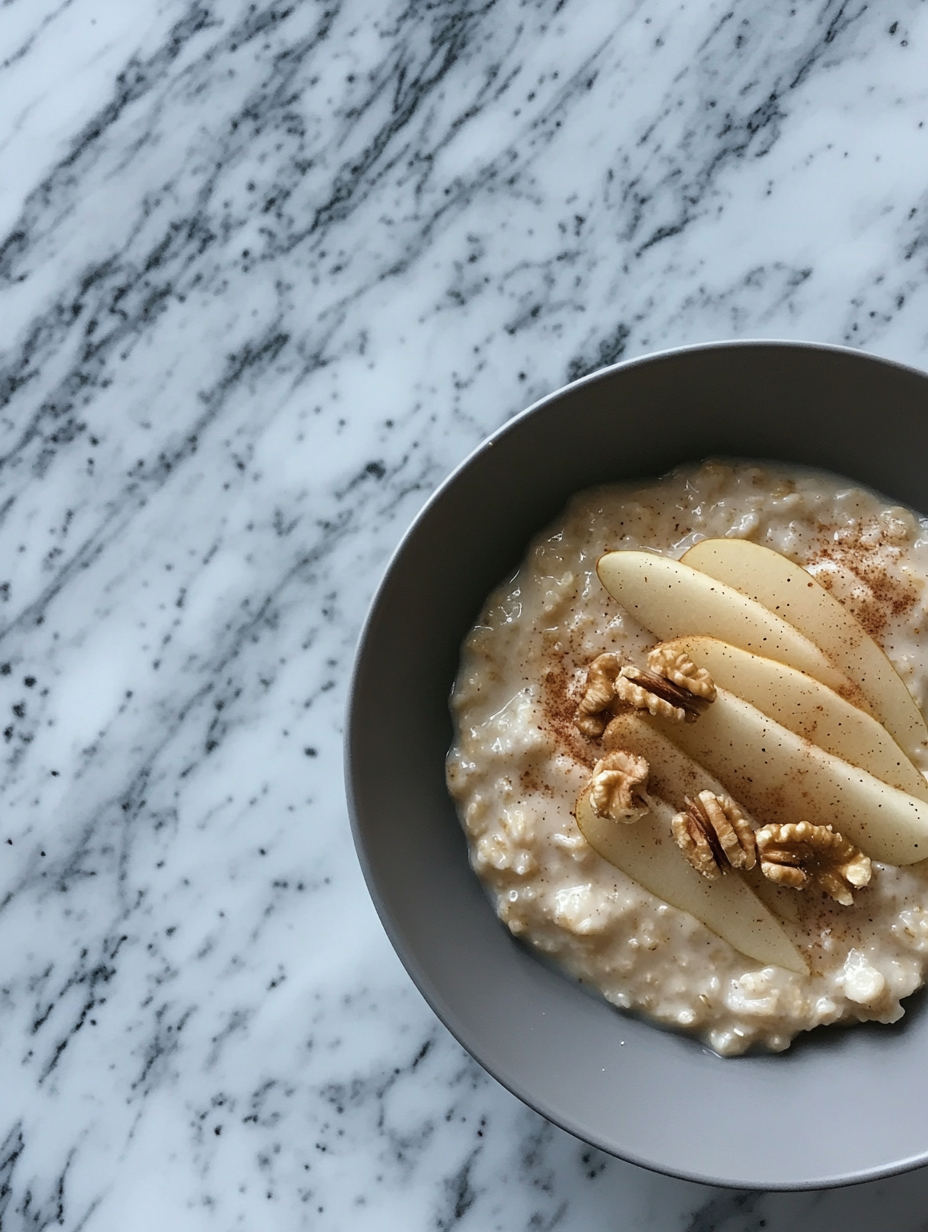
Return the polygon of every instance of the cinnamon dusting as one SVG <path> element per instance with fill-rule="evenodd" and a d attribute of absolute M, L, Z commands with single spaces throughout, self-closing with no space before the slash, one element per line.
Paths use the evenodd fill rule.
<path fill-rule="evenodd" d="M 822 586 L 836 595 L 853 613 L 870 636 L 880 643 L 890 621 L 909 612 L 917 604 L 918 596 L 913 584 L 897 572 L 903 554 L 896 534 L 892 535 L 874 519 L 847 526 L 824 526 L 821 530 L 830 537 L 820 548 L 811 551 L 805 566 Z M 846 585 L 840 585 L 842 572 Z"/>
<path fill-rule="evenodd" d="M 553 741 L 556 751 L 565 754 L 591 770 L 601 755 L 594 744 L 577 730 L 574 720 L 580 690 L 579 671 L 574 665 L 573 656 L 564 648 L 551 647 L 545 651 L 545 664 L 542 676 L 542 711 L 541 726 Z"/>

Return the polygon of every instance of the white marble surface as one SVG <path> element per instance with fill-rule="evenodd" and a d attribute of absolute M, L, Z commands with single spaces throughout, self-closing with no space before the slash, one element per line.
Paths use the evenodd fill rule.
<path fill-rule="evenodd" d="M 433 1018 L 393 955 L 366 895 L 348 833 L 340 756 L 346 684 L 360 622 L 387 555 L 431 489 L 491 428 L 564 380 L 621 357 L 709 338 L 779 336 L 845 342 L 928 367 L 928 5 L 911 0 L 890 4 L 672 0 L 439 0 L 435 3 L 134 0 L 6 0 L 0 7 L 0 697 L 3 766 L 0 835 L 0 1228 L 7 1229 L 408 1229 L 734 1232 L 924 1228 L 928 1176 L 919 1173 L 850 1191 L 787 1195 L 726 1193 L 650 1175 L 590 1150 L 528 1111 L 481 1072 Z"/>

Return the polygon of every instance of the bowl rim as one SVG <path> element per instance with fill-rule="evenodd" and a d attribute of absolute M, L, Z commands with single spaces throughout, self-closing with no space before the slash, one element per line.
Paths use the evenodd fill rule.
<path fill-rule="evenodd" d="M 715 340 L 669 347 L 624 359 L 597 369 L 546 394 L 506 420 L 469 451 L 436 486 L 410 522 L 384 564 L 366 612 L 356 643 L 347 697 L 343 749 L 343 769 L 350 825 L 355 849 L 369 895 L 395 953 L 429 1007 L 455 1040 L 496 1082 L 545 1119 L 606 1154 L 658 1174 L 715 1187 L 740 1190 L 753 1188 L 765 1192 L 795 1192 L 848 1187 L 900 1175 L 928 1164 L 928 1149 L 895 1161 L 838 1175 L 792 1181 L 773 1180 L 751 1185 L 739 1179 L 658 1162 L 633 1150 L 617 1151 L 564 1112 L 550 1109 L 513 1075 L 499 1072 L 485 1056 L 479 1040 L 474 1041 L 401 934 L 392 910 L 382 893 L 364 840 L 354 781 L 354 742 L 359 680 L 382 598 L 396 564 L 444 494 L 472 464 L 499 441 L 550 404 L 583 387 L 607 380 L 617 373 L 690 353 L 754 349 L 810 351 L 869 361 L 928 381 L 928 372 L 913 365 L 847 345 L 783 338 L 741 338 Z"/>

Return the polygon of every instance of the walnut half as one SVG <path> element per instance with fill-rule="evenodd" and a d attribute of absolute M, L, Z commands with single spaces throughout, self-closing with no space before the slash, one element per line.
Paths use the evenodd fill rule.
<path fill-rule="evenodd" d="M 648 653 L 648 669 L 641 669 L 631 666 L 622 667 L 615 682 L 616 695 L 622 701 L 652 714 L 682 722 L 694 722 L 716 698 L 716 688 L 708 671 L 696 667 L 687 654 L 676 652 L 664 644 L 659 644 Z"/>
<path fill-rule="evenodd" d="M 588 666 L 586 688 L 575 715 L 574 721 L 579 730 L 589 736 L 596 737 L 602 734 L 611 716 L 609 710 L 615 698 L 615 683 L 621 669 L 621 662 L 617 654 L 606 652 L 596 657 Z"/>
<path fill-rule="evenodd" d="M 660 643 L 648 653 L 648 666 L 652 672 L 665 678 L 695 697 L 702 699 L 706 703 L 710 703 L 716 699 L 716 687 L 708 670 L 704 668 L 697 668 L 686 653 L 675 651 L 664 643 Z"/>
<path fill-rule="evenodd" d="M 734 800 L 706 790 L 699 793 L 695 800 L 685 796 L 686 810 L 673 817 L 672 830 L 675 841 L 691 865 L 708 880 L 716 880 L 727 868 L 752 869 L 756 862 L 755 839 L 752 827 Z"/>
<path fill-rule="evenodd" d="M 688 715 L 687 710 L 680 703 L 680 690 L 670 682 L 649 671 L 632 666 L 624 666 L 615 681 L 615 695 L 620 701 L 637 709 L 647 710 L 650 714 L 680 722 L 686 721 Z"/>
<path fill-rule="evenodd" d="M 840 904 L 848 906 L 854 902 L 851 890 L 868 885 L 872 872 L 870 859 L 830 825 L 822 826 L 803 821 L 797 823 L 771 824 L 760 829 L 755 836 L 764 876 L 776 883 L 801 889 L 811 884 L 818 887 Z"/>
<path fill-rule="evenodd" d="M 646 796 L 646 788 L 650 767 L 645 758 L 623 750 L 618 750 L 609 753 L 595 765 L 590 788 L 590 802 L 594 810 L 599 816 L 625 823 L 637 821 L 649 811 Z"/>

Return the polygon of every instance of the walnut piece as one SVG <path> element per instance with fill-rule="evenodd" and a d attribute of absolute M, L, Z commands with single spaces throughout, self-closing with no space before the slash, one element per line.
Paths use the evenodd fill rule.
<path fill-rule="evenodd" d="M 820 826 L 802 820 L 798 823 L 771 824 L 760 829 L 755 836 L 764 876 L 776 883 L 801 889 L 810 884 L 819 888 L 840 904 L 848 906 L 853 904 L 852 889 L 865 886 L 871 881 L 871 860 L 830 825 Z"/>
<path fill-rule="evenodd" d="M 675 841 L 691 865 L 708 880 L 715 880 L 729 868 L 752 869 L 756 862 L 755 837 L 750 823 L 736 803 L 729 796 L 720 796 L 705 789 L 694 799 L 685 796 L 686 810 L 673 817 L 672 830 Z"/>
<path fill-rule="evenodd" d="M 624 823 L 632 823 L 646 814 L 649 810 L 645 797 L 650 766 L 645 758 L 623 750 L 618 750 L 609 753 L 594 766 L 590 790 L 590 802 L 596 814 Z"/>
<path fill-rule="evenodd" d="M 677 722 L 683 722 L 688 717 L 685 709 L 654 690 L 651 674 L 634 667 L 623 667 L 615 683 L 615 694 L 619 700 L 637 709 L 645 709 L 653 715 L 670 719 Z M 662 684 L 669 683 L 655 676 L 655 680 L 660 679 Z"/>
<path fill-rule="evenodd" d="M 700 675 L 687 656 L 672 656 L 668 654 L 658 662 L 661 667 L 667 667 L 665 660 L 681 658 L 692 670 L 693 675 L 688 677 L 683 670 L 676 670 L 680 680 L 690 681 L 685 686 L 659 672 L 630 666 L 622 667 L 615 683 L 616 694 L 619 699 L 639 709 L 647 709 L 651 714 L 673 719 L 678 722 L 694 722 L 714 699 L 715 687 L 707 673 Z M 654 652 L 649 652 L 649 663 Z"/>
<path fill-rule="evenodd" d="M 608 711 L 615 698 L 615 683 L 621 668 L 621 662 L 616 654 L 608 652 L 598 656 L 588 665 L 586 688 L 576 712 L 574 721 L 579 730 L 588 736 L 597 737 L 602 734 L 610 718 Z"/>
<path fill-rule="evenodd" d="M 704 668 L 697 668 L 685 652 L 677 652 L 661 642 L 648 653 L 648 666 L 652 672 L 669 680 L 682 689 L 710 703 L 716 699 L 716 687 L 709 672 Z"/>

